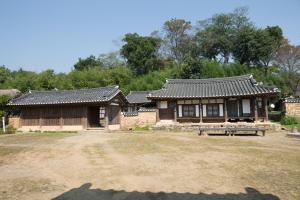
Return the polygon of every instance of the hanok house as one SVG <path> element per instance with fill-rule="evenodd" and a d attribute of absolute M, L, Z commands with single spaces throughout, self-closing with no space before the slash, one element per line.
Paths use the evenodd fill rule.
<path fill-rule="evenodd" d="M 285 114 L 288 116 L 291 116 L 296 117 L 300 119 L 300 97 L 296 98 L 297 97 L 287 97 L 289 98 L 285 98 L 285 100 L 283 102 Z"/>
<path fill-rule="evenodd" d="M 136 112 L 141 109 L 151 109 L 156 107 L 155 102 L 153 102 L 149 99 L 146 97 L 153 91 L 130 91 L 130 92 L 126 97 L 129 103 L 126 111 L 129 112 Z"/>
<path fill-rule="evenodd" d="M 177 122 L 192 122 L 196 123 L 205 122 L 247 121 L 268 120 L 268 100 L 269 98 L 278 94 L 277 88 L 267 86 L 260 84 L 250 75 L 245 75 L 243 76 L 228 77 L 222 78 L 200 79 L 173 79 L 167 80 L 163 88 L 157 91 L 152 92 L 148 97 L 150 99 L 157 102 L 157 121 L 170 120 Z"/>
<path fill-rule="evenodd" d="M 121 108 L 128 102 L 120 90 L 118 86 L 108 86 L 110 87 L 105 87 L 89 89 L 70 90 L 36 91 L 32 91 L 22 96 L 10 101 L 8 105 L 20 109 L 19 124 L 19 128 L 22 130 L 80 130 L 90 128 L 100 128 L 115 129 L 120 127 L 120 118 Z"/>

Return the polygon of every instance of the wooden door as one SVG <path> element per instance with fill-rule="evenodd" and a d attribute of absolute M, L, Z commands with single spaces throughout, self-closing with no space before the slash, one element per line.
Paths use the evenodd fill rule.
<path fill-rule="evenodd" d="M 108 117 L 109 125 L 120 124 L 120 107 L 118 106 L 109 106 L 108 109 Z"/>
<path fill-rule="evenodd" d="M 173 120 L 174 118 L 174 109 L 172 108 L 168 108 L 164 109 L 159 109 L 159 119 L 162 120 Z"/>
<path fill-rule="evenodd" d="M 229 118 L 232 117 L 238 117 L 238 104 L 237 100 L 228 100 L 227 103 L 227 113 Z"/>

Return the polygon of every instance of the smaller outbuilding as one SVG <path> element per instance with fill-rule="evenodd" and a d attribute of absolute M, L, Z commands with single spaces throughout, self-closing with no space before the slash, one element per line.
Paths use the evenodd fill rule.
<path fill-rule="evenodd" d="M 129 103 L 127 108 L 127 112 L 136 112 L 140 110 L 141 109 L 152 109 L 156 107 L 156 103 L 147 98 L 147 97 L 152 91 L 130 91 L 130 93 L 126 96 L 127 100 Z"/>
<path fill-rule="evenodd" d="M 20 114 L 18 117 L 18 123 L 14 122 L 15 127 L 22 130 L 49 130 L 53 131 L 60 130 L 79 130 L 93 128 L 100 128 L 115 129 L 120 127 L 120 119 L 121 109 L 128 103 L 118 86 L 110 86 L 106 87 L 94 88 L 88 89 L 66 90 L 38 91 L 31 91 L 17 98 L 11 100 L 7 105 L 19 110 Z"/>
<path fill-rule="evenodd" d="M 284 107 L 285 114 L 288 116 L 292 116 L 295 117 L 300 118 L 300 97 L 289 97 L 285 98 L 283 103 Z"/>

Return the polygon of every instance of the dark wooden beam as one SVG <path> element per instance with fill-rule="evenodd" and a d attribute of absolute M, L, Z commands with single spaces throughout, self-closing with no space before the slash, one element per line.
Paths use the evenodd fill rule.
<path fill-rule="evenodd" d="M 224 114 L 225 122 L 229 121 L 228 120 L 228 116 L 227 107 L 227 100 L 225 97 L 224 102 Z"/>
<path fill-rule="evenodd" d="M 199 112 L 200 119 L 200 123 L 204 122 L 203 121 L 203 117 L 202 108 L 202 101 L 200 98 Z"/>
<path fill-rule="evenodd" d="M 254 101 L 254 118 L 256 122 L 258 119 L 258 111 L 257 108 L 258 110 L 257 105 L 257 101 L 255 96 Z"/>
<path fill-rule="evenodd" d="M 268 107 L 267 103 L 268 101 L 267 97 L 264 97 L 263 99 L 264 103 L 265 117 L 265 121 L 266 121 L 270 120 L 268 118 Z"/>

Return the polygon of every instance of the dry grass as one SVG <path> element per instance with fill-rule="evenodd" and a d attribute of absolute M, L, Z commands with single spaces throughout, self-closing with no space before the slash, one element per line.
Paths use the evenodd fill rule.
<path fill-rule="evenodd" d="M 270 193 L 281 199 L 300 199 L 300 139 L 285 137 L 284 133 L 268 133 L 266 137 L 252 136 L 241 136 L 231 137 L 217 136 L 201 137 L 191 133 L 147 132 L 135 133 L 87 133 L 83 134 L 61 133 L 49 133 L 43 134 L 39 133 L 21 134 L 0 137 L 0 179 L 0 199 L 47 199 L 55 197 L 73 188 L 78 187 L 86 183 L 92 183 L 92 187 L 104 190 L 111 189 L 115 191 L 126 190 L 124 191 L 152 192 L 154 196 L 162 191 L 170 195 L 176 192 L 184 197 L 186 192 L 193 194 L 203 193 L 208 194 L 215 193 L 221 195 L 220 199 L 232 199 L 232 196 L 224 195 L 230 193 L 237 199 L 256 199 L 245 196 L 245 188 L 253 188 L 261 193 Z M 196 199 L 201 198 L 196 196 L 191 196 Z"/>

